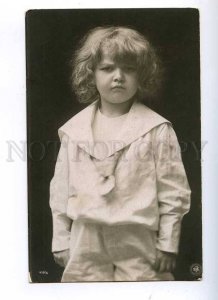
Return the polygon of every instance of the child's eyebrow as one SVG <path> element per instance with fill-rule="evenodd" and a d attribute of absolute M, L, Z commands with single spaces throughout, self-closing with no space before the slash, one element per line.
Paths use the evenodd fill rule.
<path fill-rule="evenodd" d="M 108 62 L 104 61 L 106 62 L 100 62 L 99 65 L 102 66 L 106 66 L 104 65 L 110 66 L 114 66 L 115 64 L 116 63 Z"/>
<path fill-rule="evenodd" d="M 114 63 L 112 62 L 102 61 L 104 62 L 100 62 L 99 65 L 100 67 L 105 66 L 115 66 L 116 65 L 115 61 Z M 136 65 L 134 63 L 130 62 L 126 62 L 118 64 L 122 66 L 128 66 L 133 67 Z"/>

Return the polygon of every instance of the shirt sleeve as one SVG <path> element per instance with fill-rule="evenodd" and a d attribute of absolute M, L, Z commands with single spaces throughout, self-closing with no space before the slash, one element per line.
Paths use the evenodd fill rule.
<path fill-rule="evenodd" d="M 155 153 L 157 184 L 157 195 L 159 207 L 159 229 L 157 243 L 156 247 L 160 250 L 173 253 L 178 253 L 182 218 L 190 210 L 190 196 L 191 192 L 189 186 L 185 170 L 182 161 L 180 147 L 175 133 L 171 125 L 171 124 L 166 123 L 159 126 L 157 130 L 155 141 Z"/>
<path fill-rule="evenodd" d="M 68 137 L 64 134 L 61 139 L 61 144 L 55 168 L 55 172 L 50 184 L 50 205 L 52 213 L 53 227 L 52 252 L 64 250 L 69 248 L 70 232 L 72 221 L 67 215 L 68 190 L 68 182 L 69 178 L 68 174 L 69 170 L 68 161 L 68 146 L 67 148 L 68 141 Z"/>

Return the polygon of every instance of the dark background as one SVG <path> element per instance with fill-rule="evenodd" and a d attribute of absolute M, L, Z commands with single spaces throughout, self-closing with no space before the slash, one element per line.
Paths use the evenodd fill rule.
<path fill-rule="evenodd" d="M 180 143 L 185 167 L 192 192 L 191 210 L 184 218 L 183 222 L 180 247 L 175 274 L 176 280 L 196 280 L 201 276 L 190 271 L 192 264 L 202 264 L 201 213 L 201 164 L 199 151 L 200 147 L 200 70 L 199 43 L 199 12 L 195 9 L 75 9 L 73 10 L 36 10 L 28 11 L 26 15 L 26 46 L 27 68 L 27 126 L 28 148 L 28 196 L 29 218 L 29 270 L 33 282 L 59 282 L 63 270 L 55 264 L 51 253 L 52 223 L 51 212 L 49 206 L 49 184 L 53 175 L 56 158 L 59 147 L 57 129 L 85 106 L 76 101 L 69 82 L 70 72 L 69 62 L 73 51 L 84 34 L 93 27 L 105 25 L 128 25 L 145 34 L 157 50 L 165 68 L 164 85 L 161 95 L 157 101 L 149 105 L 159 113 L 172 122 Z"/>

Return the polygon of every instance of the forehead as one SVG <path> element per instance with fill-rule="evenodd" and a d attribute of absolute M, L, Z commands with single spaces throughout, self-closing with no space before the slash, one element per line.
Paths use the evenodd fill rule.
<path fill-rule="evenodd" d="M 108 51 L 102 51 L 100 58 L 98 63 L 101 64 L 126 64 L 131 65 L 135 64 L 135 59 L 132 57 L 128 55 L 117 55 L 113 53 L 109 53 Z"/>

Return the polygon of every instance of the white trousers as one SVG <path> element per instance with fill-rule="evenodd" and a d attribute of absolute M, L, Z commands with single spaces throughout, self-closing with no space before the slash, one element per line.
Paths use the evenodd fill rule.
<path fill-rule="evenodd" d="M 76 219 L 73 223 L 71 231 L 70 252 L 70 258 L 67 264 L 62 277 L 62 282 L 116 281 L 142 281 L 165 280 L 174 280 L 172 273 L 159 273 L 155 271 L 153 267 L 155 262 L 156 240 L 156 232 L 149 230 L 143 225 L 121 225 L 111 226 L 84 222 Z"/>

